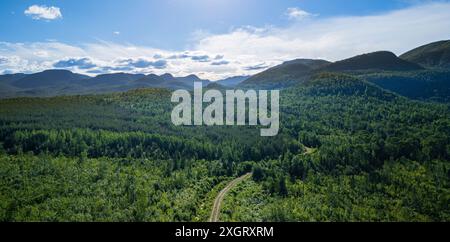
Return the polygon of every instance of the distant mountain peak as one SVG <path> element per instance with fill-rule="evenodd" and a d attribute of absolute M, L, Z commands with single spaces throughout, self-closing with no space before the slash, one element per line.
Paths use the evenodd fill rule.
<path fill-rule="evenodd" d="M 355 56 L 350 58 L 335 62 L 324 67 L 323 70 L 326 71 L 348 71 L 371 70 L 394 71 L 405 71 L 420 70 L 424 68 L 414 63 L 409 62 L 401 59 L 397 57 L 394 53 L 387 51 L 377 51 L 375 52 L 369 53 Z"/>
<path fill-rule="evenodd" d="M 160 88 L 179 89 L 193 89 L 194 82 L 198 81 L 202 82 L 205 87 L 209 84 L 209 81 L 200 79 L 198 76 L 192 74 L 184 77 L 174 77 L 172 74 L 166 73 L 160 76 L 154 74 L 150 74 L 134 82 L 134 86 L 141 87 L 156 87 Z"/>
<path fill-rule="evenodd" d="M 201 80 L 198 76 L 194 74 L 190 74 L 190 75 L 183 77 L 186 79 L 191 79 L 195 81 L 201 81 Z"/>
<path fill-rule="evenodd" d="M 241 85 L 245 87 L 248 86 L 260 85 L 270 87 L 280 87 L 287 86 L 304 81 L 314 71 L 326 65 L 330 64 L 330 62 L 324 60 L 316 59 L 294 59 L 296 60 L 287 61 L 280 65 L 270 68 L 267 70 L 253 76 L 241 83 Z"/>
<path fill-rule="evenodd" d="M 110 86 L 125 85 L 128 83 L 139 79 L 145 77 L 145 75 L 141 74 L 133 74 L 121 72 L 117 73 L 115 73 L 101 74 L 89 79 L 90 80 L 86 80 L 84 84 L 86 84 L 90 86 L 100 86 L 98 85 L 106 86 Z"/>
<path fill-rule="evenodd" d="M 301 58 L 283 62 L 282 66 L 283 65 L 288 65 L 299 64 L 308 66 L 312 68 L 319 67 L 331 63 L 331 62 L 325 60 L 319 59 L 313 59 Z"/>
<path fill-rule="evenodd" d="M 108 76 L 121 76 L 130 75 L 134 75 L 132 74 L 122 72 L 118 72 L 116 73 L 109 73 L 101 74 L 97 75 L 97 77 Z"/>
<path fill-rule="evenodd" d="M 168 79 L 172 79 L 175 77 L 173 75 L 169 73 L 166 73 L 160 76 L 160 77 L 167 80 Z"/>
<path fill-rule="evenodd" d="M 403 59 L 420 65 L 426 67 L 432 68 L 436 68 L 449 69 L 450 67 L 450 40 L 442 40 L 444 41 L 439 41 L 424 45 L 407 52 L 399 57 Z"/>
<path fill-rule="evenodd" d="M 41 73 L 56 72 L 65 72 L 72 73 L 72 71 L 65 69 L 48 69 L 41 72 Z"/>
<path fill-rule="evenodd" d="M 52 69 L 50 70 L 46 70 L 41 72 L 28 75 L 14 82 L 13 85 L 17 87 L 24 88 L 32 88 L 53 86 L 57 86 L 71 84 L 72 82 L 87 79 L 90 77 L 88 76 L 74 73 L 68 70 L 58 69 Z"/>

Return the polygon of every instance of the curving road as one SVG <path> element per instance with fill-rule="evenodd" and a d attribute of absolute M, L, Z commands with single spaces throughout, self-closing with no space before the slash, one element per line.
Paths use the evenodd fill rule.
<path fill-rule="evenodd" d="M 209 222 L 217 222 L 219 221 L 220 211 L 222 204 L 224 198 L 227 192 L 231 190 L 234 187 L 240 182 L 246 179 L 251 177 L 252 173 L 248 173 L 236 179 L 235 179 L 228 184 L 224 189 L 220 191 L 216 198 L 214 202 L 213 208 L 209 219 Z M 314 153 L 318 149 L 312 148 L 310 148 L 305 146 L 305 150 L 304 154 L 310 154 Z"/>
<path fill-rule="evenodd" d="M 227 192 L 231 190 L 234 187 L 240 182 L 246 179 L 251 177 L 252 173 L 248 173 L 230 182 L 224 189 L 220 191 L 216 198 L 214 202 L 213 208 L 209 219 L 209 222 L 217 222 L 219 221 L 220 211 L 222 204 L 224 198 Z"/>

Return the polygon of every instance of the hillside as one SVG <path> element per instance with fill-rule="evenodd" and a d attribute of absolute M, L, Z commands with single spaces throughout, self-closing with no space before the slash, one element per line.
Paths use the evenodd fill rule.
<path fill-rule="evenodd" d="M 361 80 L 347 75 L 323 74 L 310 81 L 281 91 L 280 132 L 276 137 L 259 137 L 259 127 L 233 126 L 208 127 L 204 126 L 178 127 L 171 123 L 170 115 L 174 104 L 170 102 L 171 92 L 164 89 L 143 89 L 114 94 L 44 98 L 21 98 L 0 100 L 0 173 L 3 177 L 0 187 L 2 194 L 0 210 L 0 221 L 204 221 L 209 218 L 212 200 L 227 182 L 249 172 L 253 173 L 252 179 L 242 183 L 224 201 L 223 221 L 449 221 L 450 213 L 445 195 L 449 193 L 449 140 L 447 131 L 450 126 L 448 106 L 417 102 L 402 98 L 392 98 L 391 94 Z M 304 146 L 315 151 L 306 154 Z"/>
<path fill-rule="evenodd" d="M 397 96 L 389 91 L 384 90 L 377 86 L 371 83 L 365 81 L 359 78 L 352 76 L 343 74 L 327 73 L 322 73 L 307 81 L 301 85 L 307 88 L 311 95 L 334 95 L 357 96 L 362 96 L 373 97 L 388 101 L 393 100 Z"/>
<path fill-rule="evenodd" d="M 401 72 L 380 72 L 364 74 L 358 76 L 385 89 L 389 90 L 409 98 L 427 101 L 446 102 L 450 102 L 450 70 L 421 70 L 423 71 Z"/>
<path fill-rule="evenodd" d="M 269 69 L 253 76 L 249 78 L 240 84 L 240 86 L 248 86 L 269 87 L 273 88 L 278 87 L 283 87 L 299 83 L 308 79 L 310 74 L 315 70 L 316 70 L 330 63 L 324 60 L 300 59 L 289 61 L 285 62 L 282 64 Z"/>
<path fill-rule="evenodd" d="M 27 75 L 22 73 L 18 73 L 16 74 L 10 74 L 0 75 L 0 83 L 6 84 L 10 84 L 27 76 Z"/>
<path fill-rule="evenodd" d="M 93 86 L 107 86 L 126 85 L 130 83 L 146 76 L 142 74 L 115 73 L 113 74 L 105 74 L 99 75 L 95 77 L 87 79 L 82 82 L 79 82 L 79 85 L 92 87 Z"/>
<path fill-rule="evenodd" d="M 15 87 L 11 84 L 14 82 L 26 76 L 26 74 L 20 73 L 16 74 L 10 74 L 0 75 L 0 97 L 10 97 L 14 93 L 21 90 L 21 88 Z"/>
<path fill-rule="evenodd" d="M 146 76 L 137 80 L 132 83 L 133 87 L 153 87 L 173 89 L 193 89 L 194 85 L 194 82 L 202 82 L 203 86 L 207 86 L 210 82 L 207 80 L 201 80 L 198 76 L 194 75 L 190 75 L 183 77 L 175 77 L 170 74 L 164 74 L 160 76 L 154 74 L 150 74 Z"/>
<path fill-rule="evenodd" d="M 382 51 L 360 55 L 332 63 L 324 60 L 299 59 L 285 62 L 278 66 L 269 69 L 253 76 L 243 82 L 240 86 L 247 87 L 257 87 L 281 88 L 308 81 L 310 78 L 318 73 L 325 72 L 343 72 L 347 73 L 354 72 L 369 72 L 392 71 L 414 71 L 424 69 L 420 66 L 401 59 L 391 52 Z"/>
<path fill-rule="evenodd" d="M 208 89 L 223 90 L 225 90 L 229 87 L 224 86 L 217 82 L 212 82 L 205 87 Z"/>
<path fill-rule="evenodd" d="M 432 43 L 419 47 L 407 52 L 399 57 L 400 58 L 423 66 L 429 68 L 437 68 L 450 69 L 450 40 L 443 40 L 445 41 L 440 41 Z"/>
<path fill-rule="evenodd" d="M 232 77 L 217 81 L 215 82 L 223 86 L 228 87 L 235 87 L 241 83 L 251 77 L 249 76 L 236 76 Z"/>
<path fill-rule="evenodd" d="M 68 85 L 81 80 L 88 79 L 89 77 L 85 75 L 77 74 L 70 71 L 64 70 L 48 70 L 41 72 L 24 76 L 23 78 L 17 79 L 10 84 L 14 86 L 25 89 L 38 88 L 47 87 Z"/>
<path fill-rule="evenodd" d="M 379 51 L 376 52 L 360 55 L 333 63 L 321 68 L 321 71 L 328 71 L 337 72 L 369 70 L 374 71 L 408 71 L 419 70 L 424 69 L 418 65 L 401 59 L 397 57 L 394 53 L 386 51 Z"/>

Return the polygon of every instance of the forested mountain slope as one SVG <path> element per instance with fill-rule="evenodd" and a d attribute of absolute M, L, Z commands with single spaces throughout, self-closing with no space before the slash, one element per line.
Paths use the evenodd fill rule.
<path fill-rule="evenodd" d="M 284 62 L 283 64 L 279 65 L 257 74 L 249 78 L 242 82 L 239 86 L 244 87 L 271 88 L 277 88 L 295 85 L 301 82 L 309 79 L 314 70 L 317 70 L 322 67 L 329 64 L 330 62 L 324 60 L 304 59 L 297 59 L 290 61 Z"/>
<path fill-rule="evenodd" d="M 440 41 L 431 43 L 417 48 L 409 51 L 399 57 L 403 59 L 429 68 L 435 68 L 450 69 L 450 40 Z"/>
<path fill-rule="evenodd" d="M 281 91 L 281 129 L 278 137 L 259 137 L 259 127 L 174 127 L 170 120 L 170 113 L 174 104 L 170 103 L 171 92 L 163 89 L 144 89 L 115 94 L 45 98 L 19 98 L 0 101 L 0 221 L 206 221 L 210 213 L 211 200 L 221 184 L 247 172 L 253 171 L 253 179 L 243 184 L 238 193 L 230 195 L 223 215 L 226 220 L 243 221 L 448 221 L 450 217 L 448 205 L 449 183 L 450 109 L 445 105 L 412 101 L 351 76 L 339 74 L 321 74 L 310 81 Z M 305 153 L 305 146 L 314 151 Z"/>

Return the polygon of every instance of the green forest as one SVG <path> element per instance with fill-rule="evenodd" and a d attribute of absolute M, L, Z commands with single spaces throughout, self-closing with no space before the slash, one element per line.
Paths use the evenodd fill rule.
<path fill-rule="evenodd" d="M 259 127 L 252 126 L 195 127 L 175 126 L 171 123 L 170 114 L 174 104 L 170 102 L 171 92 L 165 89 L 150 88 L 110 94 L 40 98 L 17 98 L 0 100 L 0 221 L 207 221 L 214 198 L 228 181 L 252 171 L 252 178 L 241 183 L 226 196 L 221 219 L 225 221 L 450 221 L 450 107 L 445 99 L 422 101 L 409 99 L 365 81 L 364 77 L 376 83 L 380 76 L 373 75 L 321 74 L 304 83 L 281 90 L 280 133 L 275 137 L 259 137 Z"/>

